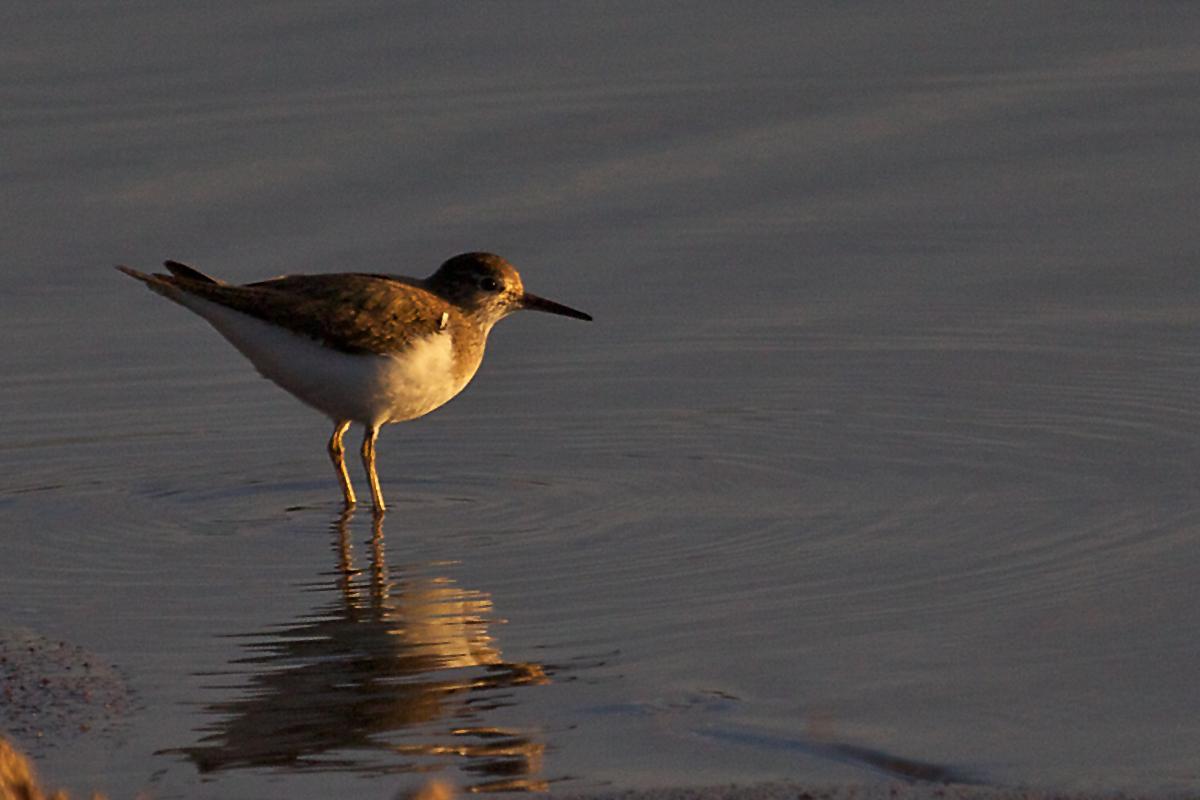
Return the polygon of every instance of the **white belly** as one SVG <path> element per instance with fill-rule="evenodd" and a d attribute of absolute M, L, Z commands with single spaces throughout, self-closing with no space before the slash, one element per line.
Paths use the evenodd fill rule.
<path fill-rule="evenodd" d="M 424 415 L 447 402 L 464 388 L 471 377 L 455 380 L 453 342 L 449 333 L 436 333 L 419 340 L 400 353 L 387 355 L 345 353 L 325 346 L 316 341 L 223 306 L 185 294 L 178 301 L 203 317 L 253 363 L 258 372 L 312 407 L 337 420 L 350 420 L 370 425 L 404 421 Z"/>

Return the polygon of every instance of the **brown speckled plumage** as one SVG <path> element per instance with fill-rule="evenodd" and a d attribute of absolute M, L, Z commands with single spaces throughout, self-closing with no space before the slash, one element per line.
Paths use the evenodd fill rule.
<path fill-rule="evenodd" d="M 419 280 L 403 277 L 354 273 L 287 276 L 240 286 L 214 281 L 205 282 L 175 275 L 149 275 L 125 268 L 125 272 L 147 283 L 151 288 L 169 295 L 171 290 L 187 292 L 314 339 L 327 346 L 348 353 L 395 354 L 405 349 L 412 341 L 439 331 L 443 314 L 447 314 L 447 328 L 461 348 L 476 349 L 483 338 L 460 309 L 422 286 Z"/>
<path fill-rule="evenodd" d="M 262 374 L 333 418 L 336 429 L 328 447 L 348 506 L 356 502 L 343 462 L 342 436 L 352 420 L 368 425 L 362 452 L 377 510 L 384 510 L 374 466 L 374 443 L 380 424 L 418 417 L 447 401 L 463 388 L 479 367 L 490 328 L 506 315 L 521 309 L 540 310 L 590 320 L 586 314 L 525 292 L 518 272 L 507 261 L 490 253 L 466 253 L 447 260 L 430 278 L 420 279 L 385 274 L 349 273 L 285 276 L 238 286 L 222 282 L 176 261 L 164 262 L 170 274 L 147 274 L 122 265 L 119 270 L 145 283 L 151 289 L 201 314 L 253 361 Z M 332 356 L 319 348 L 295 356 L 295 346 L 267 332 L 276 329 L 290 331 L 346 356 Z M 321 362 L 323 372 L 312 373 L 309 362 Z M 275 327 L 264 327 L 244 318 L 242 314 Z M 303 341 L 284 336 L 290 342 Z"/>

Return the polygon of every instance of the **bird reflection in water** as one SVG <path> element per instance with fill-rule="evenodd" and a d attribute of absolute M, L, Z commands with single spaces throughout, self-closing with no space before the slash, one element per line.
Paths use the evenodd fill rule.
<path fill-rule="evenodd" d="M 482 791 L 545 789 L 545 782 L 538 779 L 545 745 L 526 732 L 487 726 L 483 721 L 490 710 L 513 704 L 511 688 L 549 682 L 541 664 L 505 661 L 487 629 L 492 609 L 488 593 L 461 589 L 449 578 L 389 571 L 385 559 L 381 514 L 374 517 L 369 570 L 354 567 L 350 530 L 351 510 L 336 519 L 336 600 L 294 624 L 255 634 L 245 647 L 252 653 L 234 663 L 250 671 L 243 697 L 206 706 L 219 720 L 202 727 L 203 737 L 195 746 L 168 751 L 187 755 L 203 773 L 251 766 L 297 770 L 341 770 L 381 773 L 434 771 L 455 761 L 474 783 L 464 789 Z"/>

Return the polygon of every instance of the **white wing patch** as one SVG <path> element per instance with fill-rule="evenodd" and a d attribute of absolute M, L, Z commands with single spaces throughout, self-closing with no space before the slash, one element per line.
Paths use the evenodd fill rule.
<path fill-rule="evenodd" d="M 386 422 L 398 422 L 421 416 L 440 406 L 456 395 L 467 383 L 455 379 L 453 341 L 450 334 L 436 333 L 414 342 L 402 352 L 381 357 L 391 362 L 384 380 L 384 388 L 388 410 Z"/>
<path fill-rule="evenodd" d="M 437 332 L 416 341 L 402 352 L 386 355 L 345 353 L 325 346 L 311 339 L 205 299 L 182 293 L 178 301 L 207 320 L 216 329 L 253 363 L 258 372 L 312 407 L 339 421 L 346 419 L 372 425 L 409 420 L 424 415 L 451 399 L 464 388 L 472 375 L 460 380 L 455 378 L 453 340 L 450 333 Z"/>

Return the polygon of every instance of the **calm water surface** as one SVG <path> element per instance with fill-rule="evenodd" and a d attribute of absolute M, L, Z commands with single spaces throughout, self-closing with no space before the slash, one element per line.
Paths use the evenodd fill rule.
<path fill-rule="evenodd" d="M 0 279 L 0 640 L 68 647 L 0 667 L 0 678 L 31 703 L 0 706 L 0 724 L 58 785 L 123 797 L 389 797 L 435 773 L 479 790 L 651 786 L 795 779 L 818 784 L 916 778 L 1075 788 L 1200 791 L 1200 615 L 1195 586 L 1200 563 L 1197 151 L 1200 24 L 1187 7 L 1094 4 L 1082 15 L 1017 5 L 810 7 L 741 13 L 720 5 L 679 13 L 637 5 L 416 7 L 266 4 L 195 9 L 32 4 L 6 12 L 0 111 L 5 247 Z M 328 423 L 256 375 L 211 329 L 110 269 L 176 258 L 238 282 L 286 272 L 357 269 L 422 275 L 466 249 L 494 249 L 519 265 L 531 290 L 594 313 L 593 325 L 529 314 L 501 323 L 476 383 L 442 411 L 383 433 L 379 466 L 392 511 L 343 515 L 324 449 Z"/>

